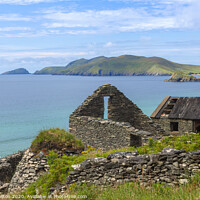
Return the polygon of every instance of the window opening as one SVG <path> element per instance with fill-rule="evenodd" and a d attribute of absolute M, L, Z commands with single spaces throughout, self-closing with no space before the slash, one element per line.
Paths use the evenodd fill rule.
<path fill-rule="evenodd" d="M 170 127 L 171 131 L 178 131 L 178 122 L 170 122 Z"/>
<path fill-rule="evenodd" d="M 108 119 L 108 102 L 109 96 L 105 96 L 104 99 L 104 119 Z"/>

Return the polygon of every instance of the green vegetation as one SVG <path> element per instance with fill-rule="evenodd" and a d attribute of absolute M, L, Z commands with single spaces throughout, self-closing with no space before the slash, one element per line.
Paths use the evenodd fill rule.
<path fill-rule="evenodd" d="M 37 137 L 33 141 L 30 148 L 31 148 L 31 151 L 37 153 L 44 149 L 48 151 L 50 150 L 63 151 L 63 152 L 66 150 L 75 150 L 79 152 L 83 151 L 84 147 L 84 146 L 80 140 L 75 138 L 75 136 L 71 134 L 70 134 L 63 129 L 61 129 L 55 128 L 57 129 L 52 129 L 41 131 Z"/>
<path fill-rule="evenodd" d="M 136 148 L 132 147 L 111 150 L 107 152 L 102 152 L 101 150 L 97 150 L 88 146 L 87 150 L 82 152 L 81 156 L 65 156 L 59 157 L 58 154 L 52 151 L 50 153 L 47 157 L 47 161 L 50 166 L 49 173 L 44 175 L 34 183 L 30 185 L 27 189 L 23 194 L 26 195 L 32 195 L 36 194 L 36 190 L 42 195 L 48 195 L 50 187 L 54 187 L 59 184 L 64 183 L 69 172 L 73 170 L 72 165 L 79 164 L 85 160 L 90 158 L 101 157 L 107 157 L 111 153 L 119 151 L 133 151 L 137 150 L 141 154 L 151 154 L 160 152 L 164 148 L 169 146 L 176 149 L 190 151 L 195 151 L 200 149 L 200 134 L 195 134 L 191 134 L 183 135 L 179 137 L 170 138 L 165 136 L 161 141 L 155 141 L 150 137 L 148 145 L 141 147 Z M 127 184 L 119 186 L 116 188 L 109 188 L 102 190 L 101 188 L 97 188 L 97 190 L 93 191 L 92 186 L 86 186 L 88 185 L 82 187 L 76 186 L 71 190 L 67 191 L 71 194 L 75 193 L 78 195 L 83 194 L 88 195 L 88 200 L 89 199 L 131 199 L 132 196 L 135 195 L 135 199 L 145 199 L 149 195 L 153 195 L 154 198 L 161 199 L 162 198 L 167 199 L 167 197 L 171 197 L 175 196 L 174 199 L 180 199 L 184 195 L 186 200 L 188 198 L 186 194 L 191 190 L 194 191 L 190 194 L 194 196 L 197 192 L 196 185 L 200 186 L 200 181 L 197 183 L 193 181 L 190 185 L 182 186 L 175 189 L 171 188 L 161 188 L 158 183 L 154 188 L 147 189 L 134 183 Z M 111 195 L 111 192 L 116 193 Z"/>
<path fill-rule="evenodd" d="M 58 71 L 64 70 L 66 68 L 64 67 L 46 67 L 41 70 L 35 72 L 34 74 L 42 75 L 53 74 L 54 74 Z"/>
<path fill-rule="evenodd" d="M 200 197 L 200 175 L 196 174 L 191 178 L 190 183 L 183 185 L 179 187 L 167 187 L 161 184 L 154 184 L 150 187 L 141 186 L 140 184 L 136 183 L 127 183 L 112 187 L 103 188 L 92 185 L 88 185 L 86 184 L 82 186 L 78 185 L 75 184 L 71 186 L 68 192 L 70 195 L 83 196 L 87 196 L 87 200 L 143 200 L 190 200 L 199 199 Z"/>
<path fill-rule="evenodd" d="M 44 74 L 67 75 L 98 75 L 102 76 L 103 75 L 107 76 L 120 75 L 160 75 L 171 74 L 178 70 L 188 73 L 200 73 L 200 65 L 187 65 L 175 63 L 159 57 L 148 57 L 128 55 L 122 55 L 124 56 L 114 57 L 108 58 L 103 56 L 91 59 L 90 60 L 82 59 L 77 60 L 70 63 L 65 67 L 51 67 L 45 68 L 39 71 L 35 72 L 35 74 Z"/>
<path fill-rule="evenodd" d="M 165 147 L 171 147 L 177 149 L 177 150 L 194 151 L 200 150 L 200 134 L 196 134 L 192 133 L 191 134 L 187 134 L 177 137 L 164 137 L 161 141 L 153 140 L 153 138 L 150 138 L 148 144 L 148 145 L 143 146 L 135 148 L 133 147 L 129 147 L 121 149 L 116 149 L 106 152 L 101 155 L 97 156 L 107 157 L 110 153 L 113 153 L 119 151 L 133 151 L 137 150 L 139 154 L 155 154 L 162 151 Z"/>
<path fill-rule="evenodd" d="M 3 73 L 1 74 L 4 75 L 11 75 L 14 74 L 12 75 L 17 74 L 29 74 L 29 72 L 24 68 L 19 68 L 17 69 Z"/>
<path fill-rule="evenodd" d="M 169 79 L 165 81 L 172 82 L 190 82 L 199 80 L 200 82 L 200 79 L 197 79 L 197 78 L 193 76 L 188 74 L 181 71 L 176 71 L 178 72 L 174 72 L 170 78 L 171 79 Z"/>

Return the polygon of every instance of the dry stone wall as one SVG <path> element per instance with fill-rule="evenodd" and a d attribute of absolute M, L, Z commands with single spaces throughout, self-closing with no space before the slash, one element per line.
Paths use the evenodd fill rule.
<path fill-rule="evenodd" d="M 77 116 L 79 117 L 71 117 L 70 120 L 70 133 L 74 134 L 86 145 L 90 145 L 95 148 L 99 149 L 99 148 L 106 151 L 112 149 L 120 148 L 130 146 L 134 146 L 136 147 L 144 145 L 148 142 L 150 136 L 151 137 L 155 139 L 153 140 L 158 140 L 162 138 L 164 136 L 160 135 L 156 135 L 152 133 L 145 131 L 143 131 L 136 129 L 127 122 L 116 122 L 111 120 L 105 119 L 97 119 L 93 117 L 81 116 Z"/>
<path fill-rule="evenodd" d="M 47 164 L 47 163 L 46 157 L 39 158 L 41 157 L 35 157 L 35 153 L 34 155 L 30 150 L 31 149 L 27 149 L 25 152 L 23 157 L 19 163 L 16 169 L 14 176 L 13 176 L 9 185 L 8 192 L 10 193 L 23 190 L 30 184 L 37 180 L 41 175 L 48 171 L 49 167 Z"/>
<path fill-rule="evenodd" d="M 165 183 L 169 185 L 176 185 L 186 183 L 188 182 L 188 178 L 193 174 L 200 171 L 200 151 L 194 152 L 187 152 L 180 150 L 173 149 L 168 147 L 161 152 L 157 154 L 149 155 L 140 155 L 136 152 L 118 152 L 110 155 L 106 158 L 100 158 L 88 159 L 83 162 L 79 165 L 74 165 L 73 167 L 75 170 L 71 172 L 66 183 L 68 185 L 72 183 L 83 183 L 87 182 L 99 185 L 121 183 L 125 182 L 138 181 L 146 185 L 154 183 Z"/>
<path fill-rule="evenodd" d="M 18 164 L 22 158 L 24 152 L 22 151 L 20 151 L 16 153 L 5 157 L 1 159 L 0 160 L 0 192 L 6 192 L 8 188 L 9 184 L 9 183 L 11 180 L 13 175 L 14 175 L 16 168 Z"/>
<path fill-rule="evenodd" d="M 91 117 L 85 117 L 82 116 L 78 117 L 70 118 L 70 133 L 75 134 L 84 144 L 93 146 L 93 147 L 98 149 L 100 148 L 104 150 L 107 150 L 115 148 L 119 148 L 123 147 L 130 146 L 131 140 L 131 136 L 132 134 L 134 138 L 132 140 L 132 146 L 141 146 L 142 144 L 142 138 L 138 133 L 137 135 L 138 130 L 133 127 L 128 123 L 125 123 L 115 122 L 111 120 L 96 119 Z"/>

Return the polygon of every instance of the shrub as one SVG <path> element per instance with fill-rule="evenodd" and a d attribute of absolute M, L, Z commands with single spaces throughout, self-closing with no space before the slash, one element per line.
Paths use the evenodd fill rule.
<path fill-rule="evenodd" d="M 62 129 L 54 128 L 56 129 L 52 129 L 41 131 L 37 137 L 33 141 L 30 148 L 32 152 L 36 153 L 45 149 L 45 150 L 49 151 L 50 150 L 62 151 L 69 150 L 74 150 L 80 152 L 84 149 L 84 145 L 82 143 L 79 139 L 75 138 L 75 136 L 65 131 L 67 130 Z"/>

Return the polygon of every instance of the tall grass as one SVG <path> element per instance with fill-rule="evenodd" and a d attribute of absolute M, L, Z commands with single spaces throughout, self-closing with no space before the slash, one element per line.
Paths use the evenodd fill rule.
<path fill-rule="evenodd" d="M 99 186 L 89 185 L 86 184 L 81 186 L 79 185 L 74 185 L 67 193 L 71 195 L 81 196 L 83 195 L 87 196 L 86 200 L 199 200 L 200 198 L 200 175 L 196 174 L 191 180 L 190 183 L 183 185 L 175 187 L 166 186 L 162 184 L 155 184 L 149 187 L 148 188 L 140 185 L 140 184 L 132 182 L 130 183 L 125 183 L 114 187 L 108 186 L 110 187 L 103 188 Z"/>

